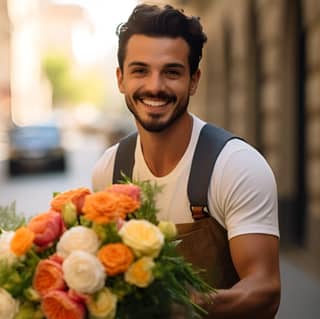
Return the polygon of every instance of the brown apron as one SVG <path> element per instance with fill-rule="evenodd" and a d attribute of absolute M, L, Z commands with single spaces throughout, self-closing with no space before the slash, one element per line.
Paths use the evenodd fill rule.
<path fill-rule="evenodd" d="M 178 239 L 182 240 L 177 247 L 180 253 L 184 256 L 186 260 L 190 262 L 196 267 L 197 267 L 206 271 L 202 273 L 203 278 L 213 287 L 219 289 L 224 289 L 232 287 L 239 279 L 238 275 L 234 267 L 232 262 L 226 230 L 212 217 L 207 217 L 191 223 L 181 224 L 177 224 L 178 234 Z"/>
<path fill-rule="evenodd" d="M 192 263 L 194 267 L 205 271 L 200 273 L 203 279 L 214 288 L 219 289 L 224 289 L 231 288 L 235 283 L 239 281 L 239 277 L 232 262 L 226 230 L 212 217 L 208 217 L 197 220 L 193 223 L 177 224 L 178 237 L 181 241 L 177 247 L 179 252 L 184 256 L 186 260 Z M 183 319 L 187 317 L 184 308 L 176 304 L 172 309 L 170 319 Z M 209 319 L 210 315 L 202 317 Z"/>

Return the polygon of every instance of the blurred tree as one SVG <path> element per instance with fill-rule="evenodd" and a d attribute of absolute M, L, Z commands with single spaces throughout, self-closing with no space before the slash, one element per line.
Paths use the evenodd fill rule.
<path fill-rule="evenodd" d="M 52 89 L 52 101 L 54 106 L 62 106 L 67 105 L 76 106 L 77 104 L 86 103 L 96 106 L 102 106 L 105 96 L 104 80 L 96 73 L 92 71 L 82 72 L 76 76 L 73 71 L 72 63 L 69 57 L 63 54 L 50 52 L 43 56 L 42 67 L 43 72 L 50 82 Z"/>

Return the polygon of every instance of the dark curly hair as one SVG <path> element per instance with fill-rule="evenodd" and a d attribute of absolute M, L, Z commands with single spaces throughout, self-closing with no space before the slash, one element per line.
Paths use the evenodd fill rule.
<path fill-rule="evenodd" d="M 153 37 L 166 37 L 175 38 L 182 37 L 188 44 L 190 49 L 189 58 L 190 73 L 193 74 L 197 71 L 202 55 L 202 49 L 204 44 L 207 40 L 207 36 L 203 31 L 202 25 L 200 23 L 200 18 L 192 16 L 189 17 L 184 14 L 183 10 L 179 10 L 169 5 L 166 5 L 162 8 L 156 5 L 140 4 L 142 5 L 137 5 L 131 14 L 127 22 L 120 24 L 117 28 L 117 34 L 119 38 L 118 45 L 118 61 L 120 69 L 123 70 L 123 65 L 125 57 L 127 44 L 131 36 L 135 34 L 140 34 Z"/>

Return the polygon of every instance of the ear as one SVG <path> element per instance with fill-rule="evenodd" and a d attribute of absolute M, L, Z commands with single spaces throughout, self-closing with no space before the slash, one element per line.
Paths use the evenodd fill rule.
<path fill-rule="evenodd" d="M 190 96 L 194 95 L 196 92 L 201 75 L 201 72 L 199 68 L 195 73 L 191 75 L 191 80 L 190 89 L 190 93 L 189 91 Z"/>
<path fill-rule="evenodd" d="M 123 77 L 122 71 L 121 71 L 120 67 L 117 67 L 116 72 L 118 87 L 120 92 L 123 93 L 124 93 Z"/>

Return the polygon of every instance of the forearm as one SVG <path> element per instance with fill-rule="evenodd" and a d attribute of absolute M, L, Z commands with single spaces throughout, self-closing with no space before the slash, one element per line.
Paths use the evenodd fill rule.
<path fill-rule="evenodd" d="M 211 296 L 212 303 L 204 303 L 198 299 L 199 303 L 208 311 L 208 318 L 213 318 L 217 319 L 221 318 L 228 319 L 226 318 L 239 319 L 243 318 L 248 319 L 257 319 L 255 318 L 264 319 L 269 319 L 274 318 L 279 305 L 280 295 L 280 285 L 278 281 L 264 281 L 264 283 L 256 278 L 247 278 L 242 280 L 232 288 L 227 290 L 219 290 Z"/>

